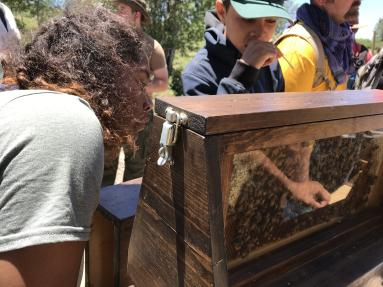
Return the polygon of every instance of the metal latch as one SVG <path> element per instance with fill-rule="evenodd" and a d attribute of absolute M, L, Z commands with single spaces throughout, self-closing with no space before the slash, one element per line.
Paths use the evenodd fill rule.
<path fill-rule="evenodd" d="M 168 162 L 173 166 L 172 148 L 175 144 L 177 140 L 178 132 L 180 126 L 187 124 L 187 115 L 183 113 L 178 113 L 170 107 L 165 110 L 166 120 L 163 124 L 160 141 L 159 157 L 157 161 L 157 166 L 163 166 Z"/>

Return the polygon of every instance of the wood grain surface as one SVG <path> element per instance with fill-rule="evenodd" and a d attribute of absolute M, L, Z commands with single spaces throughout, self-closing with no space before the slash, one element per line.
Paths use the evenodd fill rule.
<path fill-rule="evenodd" d="M 167 165 L 160 167 L 156 164 L 158 156 L 159 140 L 163 120 L 155 115 L 153 133 L 150 145 L 150 152 L 147 160 L 140 197 L 140 202 L 138 207 L 129 248 L 128 269 L 136 287 L 205 286 L 212 286 L 213 280 L 212 242 L 209 209 L 209 202 L 207 185 L 206 158 L 204 147 L 204 138 L 189 130 L 183 130 L 173 151 L 173 155 L 176 160 L 173 166 Z"/>
<path fill-rule="evenodd" d="M 383 90 L 362 90 L 356 91 L 346 90 L 344 91 L 300 93 L 243 94 L 235 95 L 227 95 L 176 97 L 160 97 L 156 99 L 155 108 L 157 114 L 164 117 L 166 108 L 170 106 L 174 107 L 179 111 L 184 111 L 188 116 L 188 128 L 202 135 L 222 134 L 231 132 L 290 125 L 323 121 L 378 114 L 383 114 Z"/>

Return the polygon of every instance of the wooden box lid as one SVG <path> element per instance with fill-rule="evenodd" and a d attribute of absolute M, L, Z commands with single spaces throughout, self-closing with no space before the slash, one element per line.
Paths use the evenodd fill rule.
<path fill-rule="evenodd" d="M 241 94 L 223 95 L 168 97 L 162 97 L 156 98 L 155 111 L 159 116 L 164 117 L 166 108 L 170 106 L 176 110 L 185 112 L 188 116 L 188 122 L 186 127 L 202 135 L 211 135 L 257 129 L 308 123 L 364 116 L 383 114 L 383 90 L 360 90 L 356 91 L 346 90 L 344 91 L 300 93 Z"/>

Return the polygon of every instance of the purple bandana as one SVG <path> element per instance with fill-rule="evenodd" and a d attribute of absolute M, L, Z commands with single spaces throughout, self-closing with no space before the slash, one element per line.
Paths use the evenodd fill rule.
<path fill-rule="evenodd" d="M 344 83 L 347 79 L 347 74 L 351 74 L 354 72 L 354 68 L 352 60 L 352 44 L 353 34 L 350 29 L 349 24 L 345 23 L 339 24 L 332 20 L 326 12 L 315 6 L 305 3 L 297 10 L 297 20 L 302 21 L 316 33 L 320 39 L 329 62 L 330 68 L 335 79 L 338 84 Z"/>

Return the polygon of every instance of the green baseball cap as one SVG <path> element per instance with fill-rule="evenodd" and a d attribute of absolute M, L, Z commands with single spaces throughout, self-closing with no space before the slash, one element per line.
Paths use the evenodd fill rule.
<path fill-rule="evenodd" d="M 292 21 L 292 20 L 289 14 L 285 9 L 283 5 L 284 0 L 231 0 L 230 2 L 232 6 L 235 10 L 242 18 L 248 19 L 257 18 L 272 17 L 283 18 Z"/>

